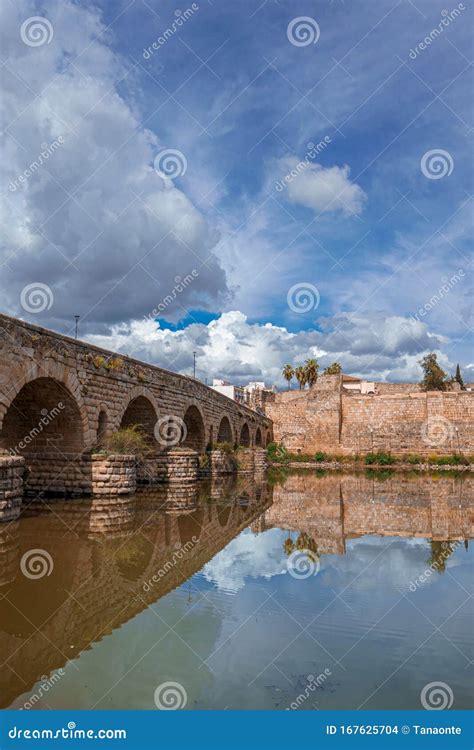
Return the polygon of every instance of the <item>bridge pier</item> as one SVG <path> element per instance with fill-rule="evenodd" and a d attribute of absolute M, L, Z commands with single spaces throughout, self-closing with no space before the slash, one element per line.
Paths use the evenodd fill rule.
<path fill-rule="evenodd" d="M 23 491 L 25 468 L 25 462 L 24 458 L 17 456 L 0 457 L 0 522 L 12 521 L 18 517 L 23 496 Z"/>

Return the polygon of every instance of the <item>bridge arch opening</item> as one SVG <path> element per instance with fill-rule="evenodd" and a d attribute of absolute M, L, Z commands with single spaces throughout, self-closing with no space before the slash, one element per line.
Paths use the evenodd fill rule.
<path fill-rule="evenodd" d="M 153 404 L 146 396 L 140 395 L 130 401 L 121 419 L 120 428 L 124 429 L 135 425 L 139 425 L 145 434 L 147 441 L 151 444 L 155 444 L 155 435 L 154 431 L 157 420 L 157 416 Z"/>
<path fill-rule="evenodd" d="M 258 427 L 256 431 L 255 438 L 255 445 L 261 447 L 263 443 L 262 436 L 262 434 L 260 428 Z"/>
<path fill-rule="evenodd" d="M 199 410 L 195 405 L 191 405 L 186 411 L 183 419 L 186 430 L 186 435 L 182 443 L 182 446 L 193 449 L 201 453 L 205 450 L 205 425 L 201 414 Z"/>
<path fill-rule="evenodd" d="M 229 420 L 225 415 L 221 420 L 218 431 L 217 440 L 218 443 L 233 443 L 233 435 L 231 425 Z"/>
<path fill-rule="evenodd" d="M 218 512 L 218 521 L 221 528 L 227 526 L 231 511 L 231 506 L 229 505 L 219 507 Z"/>
<path fill-rule="evenodd" d="M 250 446 L 250 432 L 247 423 L 244 423 L 241 429 L 239 443 L 241 446 L 248 447 Z"/>
<path fill-rule="evenodd" d="M 25 384 L 16 395 L 5 414 L 0 435 L 0 448 L 11 451 L 18 455 L 41 454 L 57 451 L 61 454 L 68 453 L 81 453 L 84 449 L 84 438 L 83 421 L 80 410 L 73 395 L 61 382 L 49 377 L 39 377 Z"/>
<path fill-rule="evenodd" d="M 97 443 L 99 446 L 103 446 L 106 440 L 107 434 L 108 420 L 108 416 L 106 411 L 102 409 L 99 413 L 98 419 L 97 438 Z"/>
<path fill-rule="evenodd" d="M 197 510 L 190 514 L 180 515 L 177 520 L 179 539 L 182 546 L 190 542 L 195 542 L 200 538 L 204 524 L 204 510 Z"/>

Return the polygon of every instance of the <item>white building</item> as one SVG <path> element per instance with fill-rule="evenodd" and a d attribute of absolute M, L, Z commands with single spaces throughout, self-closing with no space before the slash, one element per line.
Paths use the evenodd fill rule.
<path fill-rule="evenodd" d="M 245 390 L 243 387 L 231 384 L 223 380 L 217 379 L 213 379 L 211 387 L 218 392 L 239 403 L 243 404 L 247 404 L 247 398 Z"/>

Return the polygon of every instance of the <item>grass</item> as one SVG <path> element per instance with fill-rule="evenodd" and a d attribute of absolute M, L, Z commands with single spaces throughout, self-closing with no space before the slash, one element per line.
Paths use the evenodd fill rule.
<path fill-rule="evenodd" d="M 411 454 L 395 456 L 388 452 L 381 451 L 368 453 L 362 456 L 358 454 L 350 455 L 328 454 L 322 451 L 318 451 L 314 454 L 300 453 L 293 453 L 289 451 L 281 444 L 274 442 L 267 445 L 267 457 L 272 464 L 285 465 L 292 463 L 328 463 L 359 464 L 367 466 L 390 466 L 398 464 L 409 464 L 414 466 L 424 464 L 435 466 L 467 466 L 474 463 L 474 456 L 466 456 L 461 454 L 423 456 L 415 453 Z"/>
<path fill-rule="evenodd" d="M 141 456 L 145 456 L 151 452 L 146 433 L 141 425 L 137 424 L 125 428 L 122 428 L 111 435 L 108 439 L 105 446 L 107 452 L 111 453 Z"/>

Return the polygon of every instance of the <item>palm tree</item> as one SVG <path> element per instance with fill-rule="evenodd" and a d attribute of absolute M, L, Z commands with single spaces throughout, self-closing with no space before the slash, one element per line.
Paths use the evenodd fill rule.
<path fill-rule="evenodd" d="M 324 374 L 327 375 L 334 375 L 339 374 L 342 372 L 342 368 L 339 362 L 334 362 L 324 370 Z"/>
<path fill-rule="evenodd" d="M 311 388 L 316 382 L 318 377 L 319 365 L 315 359 L 311 358 L 306 360 L 304 368 L 306 377 L 305 376 L 305 380 Z"/>
<path fill-rule="evenodd" d="M 284 377 L 288 384 L 288 389 L 290 389 L 290 383 L 295 374 L 295 371 L 292 365 L 288 364 L 286 364 L 283 369 L 282 372 L 283 377 Z"/>
<path fill-rule="evenodd" d="M 295 376 L 299 384 L 299 390 L 303 389 L 306 383 L 306 372 L 305 367 L 301 366 L 300 366 L 295 369 Z"/>

